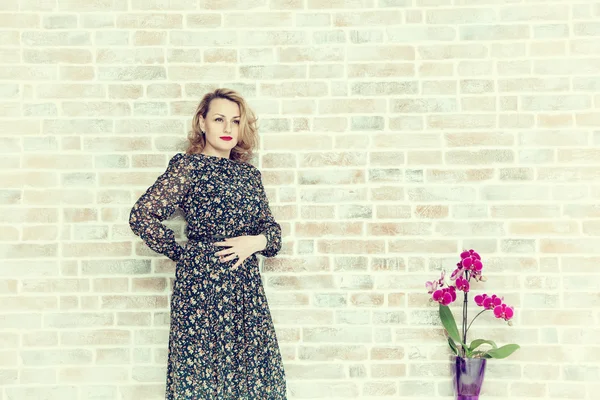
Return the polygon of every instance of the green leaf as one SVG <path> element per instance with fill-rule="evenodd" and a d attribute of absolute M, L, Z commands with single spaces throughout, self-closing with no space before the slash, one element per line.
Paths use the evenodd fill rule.
<path fill-rule="evenodd" d="M 448 337 L 448 343 L 450 347 L 454 353 L 455 355 L 459 355 L 458 349 L 454 341 L 451 337 Z"/>
<path fill-rule="evenodd" d="M 452 313 L 448 306 L 440 304 L 439 309 L 439 314 L 442 324 L 450 337 L 455 343 L 459 343 L 464 347 L 466 347 L 461 340 L 456 322 Z"/>
<path fill-rule="evenodd" d="M 489 359 L 492 358 L 492 357 L 488 355 L 485 351 L 476 351 L 472 353 L 471 353 L 469 357 L 471 358 L 475 358 L 476 357 Z"/>
<path fill-rule="evenodd" d="M 520 346 L 516 344 L 509 344 L 499 348 L 493 349 L 488 350 L 486 353 L 488 355 L 492 358 L 500 359 L 505 358 L 509 356 L 514 352 L 520 348 Z"/>
<path fill-rule="evenodd" d="M 491 345 L 493 349 L 497 349 L 497 347 L 496 343 L 490 340 L 478 339 L 472 341 L 469 347 L 469 351 L 473 351 L 483 344 L 487 344 Z"/>

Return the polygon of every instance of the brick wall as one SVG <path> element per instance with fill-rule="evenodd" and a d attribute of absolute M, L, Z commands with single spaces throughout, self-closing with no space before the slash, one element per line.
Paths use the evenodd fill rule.
<path fill-rule="evenodd" d="M 490 363 L 486 380 L 485 399 L 597 399 L 600 379 L 600 252 L 600 94 L 600 3 L 581 0 L 4 0 L 0 5 L 0 400 L 162 399 L 168 329 L 168 299 L 174 264 L 152 253 L 131 234 L 126 217 L 136 197 L 163 171 L 170 156 L 184 149 L 186 131 L 194 108 L 205 91 L 223 85 L 244 93 L 260 117 L 261 149 L 258 159 L 275 213 L 287 237 L 281 256 L 263 263 L 264 278 L 288 374 L 291 398 L 452 398 L 447 350 L 423 284 L 443 268 L 452 269 L 460 250 L 473 247 L 483 254 L 489 280 L 474 290 L 501 293 L 518 308 L 514 327 L 482 319 L 472 334 L 524 346 L 510 359 Z M 169 223 L 181 233 L 181 220 Z"/>

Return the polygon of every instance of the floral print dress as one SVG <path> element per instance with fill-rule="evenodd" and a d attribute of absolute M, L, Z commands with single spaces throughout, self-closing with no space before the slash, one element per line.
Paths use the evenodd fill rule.
<path fill-rule="evenodd" d="M 213 245 L 219 234 L 228 237 L 263 234 L 267 237 L 267 247 L 259 253 L 267 257 L 275 256 L 281 248 L 281 229 L 271 214 L 259 171 L 249 164 L 201 154 L 177 154 L 170 161 L 167 169 L 134 205 L 130 215 L 130 225 L 135 234 L 140 236 L 149 247 L 177 262 L 175 280 L 171 302 L 171 318 L 166 395 L 166 400 L 275 400 L 286 399 L 285 375 L 275 331 L 261 279 L 256 255 L 252 255 L 236 268 L 232 268 L 236 260 L 221 263 L 214 253 L 224 248 Z M 188 241 L 184 248 L 175 241 L 174 232 L 161 223 L 173 214 L 177 207 L 185 213 Z"/>

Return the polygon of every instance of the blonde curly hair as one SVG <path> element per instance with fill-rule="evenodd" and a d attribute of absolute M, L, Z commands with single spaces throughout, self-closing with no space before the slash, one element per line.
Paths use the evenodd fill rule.
<path fill-rule="evenodd" d="M 237 145 L 231 150 L 230 159 L 242 162 L 246 162 L 251 159 L 258 140 L 257 128 L 256 123 L 257 119 L 245 100 L 239 93 L 233 90 L 225 88 L 219 88 L 204 95 L 197 108 L 192 121 L 192 129 L 188 136 L 188 146 L 186 152 L 188 154 L 196 154 L 201 152 L 204 148 L 206 144 L 205 136 L 200 126 L 200 118 L 206 118 L 211 101 L 219 98 L 228 100 L 237 104 L 240 109 L 239 138 Z"/>

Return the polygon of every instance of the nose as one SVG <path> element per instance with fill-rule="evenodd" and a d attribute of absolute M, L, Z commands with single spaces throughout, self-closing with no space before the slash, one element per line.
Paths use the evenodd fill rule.
<path fill-rule="evenodd" d="M 226 121 L 225 123 L 224 132 L 226 133 L 230 133 L 231 131 L 231 125 L 230 123 Z"/>

